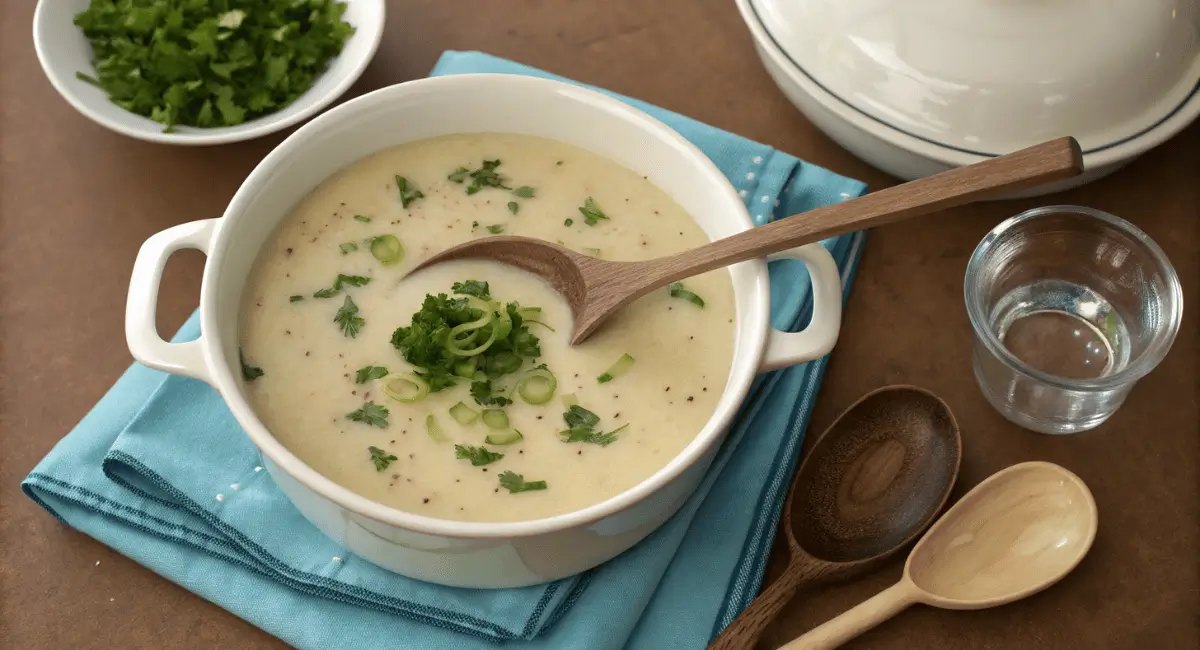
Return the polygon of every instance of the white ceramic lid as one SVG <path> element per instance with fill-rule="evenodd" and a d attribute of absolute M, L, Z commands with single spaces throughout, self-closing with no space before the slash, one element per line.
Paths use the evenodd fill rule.
<path fill-rule="evenodd" d="M 818 0 L 751 0 L 750 4 L 766 31 L 801 71 L 853 109 L 914 136 L 971 153 L 995 155 L 1063 135 L 1075 135 L 1085 152 L 1104 150 L 1137 136 L 1168 117 L 1200 89 L 1200 0 Z"/>

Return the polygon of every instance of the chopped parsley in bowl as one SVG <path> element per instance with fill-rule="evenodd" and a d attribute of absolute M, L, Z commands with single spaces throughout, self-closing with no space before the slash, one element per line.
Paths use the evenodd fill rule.
<path fill-rule="evenodd" d="M 385 15 L 384 0 L 51 0 L 41 1 L 35 14 L 34 33 L 39 59 L 53 86 L 79 111 L 108 128 L 140 139 L 179 144 L 217 144 L 261 136 L 300 122 L 325 108 L 357 79 L 378 47 Z"/>

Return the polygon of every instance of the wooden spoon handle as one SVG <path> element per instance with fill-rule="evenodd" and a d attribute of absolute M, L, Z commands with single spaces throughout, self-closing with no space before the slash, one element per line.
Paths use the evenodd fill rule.
<path fill-rule="evenodd" d="M 708 646 L 708 650 L 752 650 L 757 642 L 762 632 L 777 616 L 784 606 L 790 601 L 801 584 L 805 582 L 802 571 L 794 571 L 791 565 L 781 576 L 765 590 L 758 595 L 744 611 Z"/>
<path fill-rule="evenodd" d="M 781 219 L 678 255 L 645 263 L 655 267 L 647 273 L 648 290 L 717 268 L 786 250 L 848 232 L 873 227 L 1077 175 L 1083 171 L 1081 152 L 1075 138 L 1064 137 L 991 159 L 885 189 L 854 199 L 812 210 L 792 218 Z"/>
<path fill-rule="evenodd" d="M 915 592 L 906 577 L 896 584 L 846 612 L 782 646 L 779 650 L 823 650 L 837 647 L 893 616 L 916 602 Z"/>

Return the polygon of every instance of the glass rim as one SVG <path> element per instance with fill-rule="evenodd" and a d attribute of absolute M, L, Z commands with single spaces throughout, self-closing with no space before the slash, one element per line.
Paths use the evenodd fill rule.
<path fill-rule="evenodd" d="M 1183 295 L 1177 272 L 1159 245 L 1142 230 L 1127 220 L 1093 208 L 1073 205 L 1052 205 L 1027 210 L 1008 218 L 990 230 L 976 247 L 969 260 L 964 278 L 964 295 L 969 319 L 976 336 L 995 357 L 1014 370 L 1052 387 L 1069 390 L 1090 391 L 1112 389 L 1137 381 L 1153 370 L 1162 360 L 1172 346 L 1181 323 Z M 1167 287 L 1164 314 L 1165 330 L 1155 335 L 1144 350 L 1124 368 L 1110 375 L 1092 379 L 1069 379 L 1041 371 L 1016 357 L 1005 346 L 989 325 L 981 288 L 976 280 L 981 266 L 996 244 L 1006 233 L 1030 221 L 1057 214 L 1071 214 L 1101 221 L 1128 236 L 1144 248 L 1164 277 Z"/>

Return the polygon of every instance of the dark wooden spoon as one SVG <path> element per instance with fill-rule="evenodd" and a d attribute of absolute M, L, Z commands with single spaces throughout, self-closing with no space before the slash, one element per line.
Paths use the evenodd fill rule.
<path fill-rule="evenodd" d="M 710 650 L 752 650 L 761 633 L 800 588 L 848 578 L 874 568 L 922 534 L 936 518 L 947 501 L 958 474 L 962 445 L 958 426 L 948 406 L 934 394 L 917 387 L 898 385 L 878 389 L 861 398 L 838 417 L 815 443 L 796 474 L 784 512 L 782 527 L 786 534 L 791 559 L 783 574 L 756 598 L 709 646 Z"/>
<path fill-rule="evenodd" d="M 1079 145 L 1073 138 L 1067 137 L 886 189 L 851 200 L 808 211 L 802 217 L 781 219 L 673 256 L 637 262 L 613 262 L 586 256 L 552 243 L 525 237 L 489 237 L 457 245 L 420 263 L 414 271 L 444 261 L 464 259 L 488 259 L 524 269 L 547 280 L 567 301 L 575 318 L 571 344 L 580 344 L 610 315 L 633 300 L 670 283 L 728 265 L 802 246 L 836 235 L 898 221 L 1076 175 L 1084 170 Z"/>

